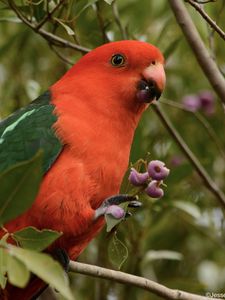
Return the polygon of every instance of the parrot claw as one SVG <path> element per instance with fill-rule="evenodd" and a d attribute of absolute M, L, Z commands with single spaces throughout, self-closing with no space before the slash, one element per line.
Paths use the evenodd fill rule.
<path fill-rule="evenodd" d="M 55 249 L 54 254 L 55 255 L 53 255 L 56 260 L 61 264 L 66 273 L 68 273 L 69 269 L 69 265 L 70 259 L 67 253 L 64 249 L 60 248 L 56 248 L 58 249 Z"/>
<path fill-rule="evenodd" d="M 108 214 L 112 215 L 115 219 L 121 219 L 125 217 L 130 216 L 130 213 L 126 213 L 123 208 L 118 205 L 125 202 L 129 202 L 128 206 L 131 207 L 136 208 L 141 206 L 142 204 L 138 201 L 137 200 L 137 196 L 133 196 L 125 194 L 120 194 L 108 198 L 105 200 L 99 208 L 95 210 L 94 220 L 96 220 L 101 216 Z"/>
<path fill-rule="evenodd" d="M 125 217 L 126 218 L 128 218 L 132 216 L 132 213 L 128 211 L 127 210 Z"/>
<path fill-rule="evenodd" d="M 111 205 L 118 205 L 125 202 L 130 202 L 135 201 L 137 200 L 137 196 L 133 196 L 126 194 L 118 194 L 120 195 L 115 195 L 106 199 L 103 203 L 102 205 L 105 207 L 107 207 Z"/>
<path fill-rule="evenodd" d="M 141 207 L 142 205 L 143 204 L 139 201 L 131 201 L 128 205 L 128 207 L 135 208 Z"/>

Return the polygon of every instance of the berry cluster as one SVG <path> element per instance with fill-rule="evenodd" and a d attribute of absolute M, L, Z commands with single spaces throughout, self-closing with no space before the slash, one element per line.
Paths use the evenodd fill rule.
<path fill-rule="evenodd" d="M 165 163 L 161 161 L 157 160 L 154 160 L 150 161 L 147 167 L 147 172 L 141 173 L 136 170 L 136 169 L 132 168 L 129 176 L 129 180 L 132 185 L 137 186 L 143 186 L 147 185 L 145 191 L 150 197 L 155 198 L 159 198 L 163 197 L 164 193 L 163 189 L 161 187 L 162 184 L 164 179 L 169 175 L 170 171 L 165 165 Z"/>
<path fill-rule="evenodd" d="M 186 95 L 182 100 L 182 102 L 185 108 L 190 111 L 195 112 L 201 110 L 207 115 L 212 115 L 215 111 L 215 100 L 213 94 L 209 91 L 203 91 L 196 95 L 195 94 L 191 95 Z"/>

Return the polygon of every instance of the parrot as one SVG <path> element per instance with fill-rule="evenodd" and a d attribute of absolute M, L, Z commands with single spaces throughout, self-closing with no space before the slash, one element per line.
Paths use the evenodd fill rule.
<path fill-rule="evenodd" d="M 68 255 L 69 259 L 76 259 L 89 243 L 99 232 L 105 224 L 104 216 L 112 205 L 118 205 L 122 202 L 129 201 L 131 206 L 136 206 L 133 197 L 119 194 L 121 184 L 129 164 L 129 156 L 135 131 L 142 114 L 147 108 L 151 102 L 159 99 L 165 87 L 166 78 L 164 57 L 158 48 L 150 43 L 134 40 L 122 40 L 101 45 L 83 56 L 55 83 L 44 93 L 25 107 L 15 112 L 0 123 L 0 172 L 5 170 L 16 163 L 31 159 L 40 148 L 43 152 L 43 176 L 38 193 L 31 207 L 19 216 L 3 225 L 11 233 L 31 225 L 39 229 L 51 229 L 64 233 L 51 247 L 51 252 L 55 249 L 63 249 Z M 6 289 L 0 292 L 0 299 L 30 300 L 43 286 L 40 279 L 36 278 L 25 288 L 20 289 L 7 284 Z M 0 231 L 0 237 L 4 233 Z"/>

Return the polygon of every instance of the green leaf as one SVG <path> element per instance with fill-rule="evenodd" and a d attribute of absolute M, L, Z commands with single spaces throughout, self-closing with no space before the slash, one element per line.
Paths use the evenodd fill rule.
<path fill-rule="evenodd" d="M 4 21 L 8 22 L 17 23 L 22 23 L 22 22 L 18 17 L 12 16 L 8 16 L 10 17 L 0 17 L 0 22 L 4 22 Z"/>
<path fill-rule="evenodd" d="M 111 5 L 114 0 L 104 0 L 107 4 Z"/>
<path fill-rule="evenodd" d="M 144 262 L 149 262 L 149 261 L 165 259 L 170 260 L 182 260 L 183 256 L 181 253 L 175 251 L 165 250 L 151 250 L 146 253 L 144 258 Z"/>
<path fill-rule="evenodd" d="M 7 271 L 8 279 L 11 284 L 21 288 L 25 287 L 28 282 L 30 277 L 30 273 L 26 266 L 20 261 L 16 258 L 8 254 L 7 257 Z"/>
<path fill-rule="evenodd" d="M 75 34 L 73 30 L 67 25 L 64 23 L 59 19 L 55 17 L 54 19 L 61 25 L 62 25 L 64 29 L 65 29 L 69 36 L 70 35 L 74 35 Z"/>
<path fill-rule="evenodd" d="M 117 219 L 112 216 L 113 215 L 107 214 L 105 215 L 106 225 L 107 226 L 106 231 L 109 232 L 124 219 L 124 217 L 120 219 Z M 128 202 L 124 203 L 121 203 L 119 206 L 125 210 L 126 211 L 127 211 L 128 203 Z"/>
<path fill-rule="evenodd" d="M 122 266 L 128 257 L 128 250 L 126 246 L 120 241 L 115 233 L 112 238 L 109 244 L 108 251 L 109 258 L 114 267 L 121 269 Z"/>
<path fill-rule="evenodd" d="M 89 7 L 97 2 L 99 0 L 90 0 L 87 2 L 88 3 L 84 5 L 79 11 L 74 18 L 75 19 L 76 19 Z"/>
<path fill-rule="evenodd" d="M 109 232 L 118 224 L 121 222 L 121 219 L 117 219 L 112 216 L 112 215 L 107 214 L 105 215 L 106 225 L 106 231 Z"/>
<path fill-rule="evenodd" d="M 0 201 L 0 224 L 3 224 L 8 221 L 16 217 L 22 213 L 30 207 L 34 200 L 39 188 L 40 183 L 42 176 L 41 167 L 42 169 L 42 152 L 38 152 L 32 159 L 15 165 L 11 167 L 7 170 L 0 174 L 0 192 L 1 196 Z"/>
<path fill-rule="evenodd" d="M 36 252 L 32 250 L 24 249 L 10 245 L 8 245 L 9 251 L 10 254 L 15 257 L 23 263 L 27 268 L 30 271 L 59 291 L 65 298 L 69 300 L 74 300 L 69 286 L 69 281 L 67 276 L 60 264 L 56 261 L 52 259 L 48 254 Z"/>
<path fill-rule="evenodd" d="M 6 285 L 7 281 L 7 278 L 5 276 L 7 268 L 6 264 L 7 260 L 7 255 L 6 251 L 2 248 L 0 248 L 0 288 L 4 289 Z"/>
<path fill-rule="evenodd" d="M 13 233 L 13 238 L 19 243 L 21 247 L 29 249 L 38 251 L 42 251 L 45 249 L 63 234 L 56 231 L 44 229 L 42 230 L 41 231 L 33 227 L 28 227 Z"/>
<path fill-rule="evenodd" d="M 197 219 L 201 218 L 201 213 L 199 207 L 194 204 L 189 202 L 181 201 L 173 201 L 172 204 L 175 207 L 186 213 L 195 219 Z"/>
<path fill-rule="evenodd" d="M 32 6 L 33 11 L 35 19 L 38 21 L 36 22 L 39 22 L 44 18 L 46 13 L 44 9 L 44 1 L 39 1 L 39 3 L 36 3 L 38 4 Z"/>

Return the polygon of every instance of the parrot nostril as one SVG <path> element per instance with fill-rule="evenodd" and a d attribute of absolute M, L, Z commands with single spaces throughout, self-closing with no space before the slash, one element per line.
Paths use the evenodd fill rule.
<path fill-rule="evenodd" d="M 156 85 L 155 81 L 151 80 L 149 81 L 147 81 L 149 88 L 155 88 L 156 86 Z"/>

